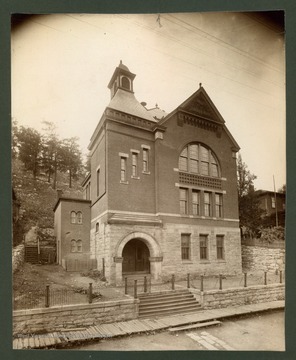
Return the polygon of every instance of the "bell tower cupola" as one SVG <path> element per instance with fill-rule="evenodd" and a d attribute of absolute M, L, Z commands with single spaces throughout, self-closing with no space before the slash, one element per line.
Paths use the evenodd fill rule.
<path fill-rule="evenodd" d="M 136 75 L 130 72 L 127 66 L 125 66 L 122 62 L 122 60 L 120 60 L 120 64 L 116 68 L 108 85 L 109 90 L 110 88 L 111 94 L 111 99 L 113 98 L 119 88 L 125 91 L 133 93 L 133 81 Z"/>

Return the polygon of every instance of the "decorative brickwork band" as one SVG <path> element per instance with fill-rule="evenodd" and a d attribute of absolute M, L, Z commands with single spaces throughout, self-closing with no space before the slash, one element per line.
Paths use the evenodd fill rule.
<path fill-rule="evenodd" d="M 208 187 L 217 189 L 221 190 L 222 188 L 222 180 L 218 178 L 213 178 L 199 175 L 191 174 L 179 171 L 179 183 L 188 184 L 203 187 Z"/>

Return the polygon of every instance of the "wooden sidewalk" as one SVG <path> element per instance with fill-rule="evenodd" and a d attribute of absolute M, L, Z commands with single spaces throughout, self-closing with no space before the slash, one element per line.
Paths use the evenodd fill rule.
<path fill-rule="evenodd" d="M 39 334 L 29 337 L 25 335 L 21 335 L 13 340 L 13 349 L 32 349 L 57 348 L 71 345 L 71 343 L 103 339 L 140 333 L 148 333 L 156 331 L 165 330 L 175 326 L 186 325 L 208 321 L 227 318 L 242 315 L 271 310 L 283 309 L 285 305 L 285 301 L 273 301 L 275 302 L 253 304 L 241 306 L 219 309 L 201 310 L 195 313 L 159 317 L 151 319 L 136 319 L 127 321 L 104 324 L 100 324 L 86 328 L 64 330 L 59 332 L 54 332 L 46 334 Z"/>

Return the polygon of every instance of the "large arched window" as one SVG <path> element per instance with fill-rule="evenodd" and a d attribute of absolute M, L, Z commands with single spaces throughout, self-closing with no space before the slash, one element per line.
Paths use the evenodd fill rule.
<path fill-rule="evenodd" d="M 179 158 L 179 170 L 182 171 L 207 176 L 220 177 L 218 163 L 214 154 L 210 149 L 201 144 L 197 143 L 191 143 L 186 146 L 182 151 Z"/>

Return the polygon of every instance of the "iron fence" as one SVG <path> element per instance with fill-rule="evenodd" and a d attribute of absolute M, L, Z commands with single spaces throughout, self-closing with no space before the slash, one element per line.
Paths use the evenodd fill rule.
<path fill-rule="evenodd" d="M 174 273 L 165 282 L 157 283 L 151 282 L 151 277 L 146 276 L 137 279 L 133 279 L 126 277 L 123 280 L 123 284 L 119 286 L 108 286 L 100 284 L 95 284 L 89 283 L 89 288 L 63 289 L 52 289 L 48 284 L 42 292 L 31 292 L 14 296 L 13 301 L 13 310 L 41 308 L 55 306 L 62 306 L 76 304 L 84 304 L 102 301 L 123 299 L 128 295 L 136 298 L 144 294 L 188 288 L 194 288 L 201 291 L 214 290 L 221 290 L 231 288 L 237 288 L 246 287 L 254 285 L 265 285 L 285 282 L 285 275 L 283 271 L 275 273 L 262 272 L 260 273 L 245 273 L 235 276 L 226 276 L 222 274 L 214 276 L 208 276 L 192 274 L 187 274 L 186 279 L 176 280 Z"/>

